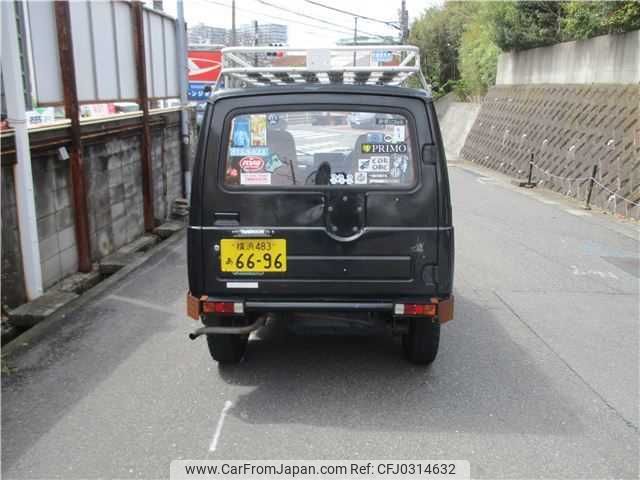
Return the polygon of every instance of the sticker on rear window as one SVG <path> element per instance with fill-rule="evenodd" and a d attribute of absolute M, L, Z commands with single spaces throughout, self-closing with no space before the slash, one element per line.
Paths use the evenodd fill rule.
<path fill-rule="evenodd" d="M 263 146 L 267 145 L 267 120 L 265 114 L 250 114 L 251 123 L 251 146 Z"/>
<path fill-rule="evenodd" d="M 366 184 L 367 182 L 367 172 L 364 172 L 360 171 L 355 173 L 354 177 L 356 185 L 357 184 Z"/>
<path fill-rule="evenodd" d="M 269 155 L 270 151 L 268 147 L 229 147 L 229 156 L 236 156 L 240 157 L 251 156 L 258 156 L 265 157 Z"/>
<path fill-rule="evenodd" d="M 265 165 L 265 161 L 262 157 L 254 156 L 247 156 L 239 160 L 239 165 L 243 172 L 259 172 L 263 170 Z"/>
<path fill-rule="evenodd" d="M 376 118 L 376 125 L 406 125 L 406 119 L 402 118 L 393 117 L 389 118 Z"/>
<path fill-rule="evenodd" d="M 361 146 L 361 153 L 407 153 L 408 148 L 406 143 L 363 143 Z"/>
<path fill-rule="evenodd" d="M 398 155 L 394 157 L 390 171 L 390 175 L 394 178 L 398 178 L 404 176 L 408 169 L 408 155 Z"/>
<path fill-rule="evenodd" d="M 335 185 L 335 184 L 340 185 L 346 185 L 344 184 L 350 185 L 354 183 L 354 176 L 351 174 L 338 173 L 336 174 L 331 174 L 330 180 L 330 184 Z"/>
<path fill-rule="evenodd" d="M 279 120 L 279 115 L 276 113 L 269 113 L 267 117 L 269 124 L 273 126 L 278 124 Z"/>
<path fill-rule="evenodd" d="M 396 143 L 403 142 L 404 142 L 406 138 L 405 135 L 405 127 L 403 126 L 394 126 L 393 129 L 393 137 L 392 135 L 393 140 L 392 141 Z"/>
<path fill-rule="evenodd" d="M 390 156 L 373 156 L 369 158 L 364 158 L 358 159 L 358 171 L 363 172 L 388 172 L 390 169 Z"/>
<path fill-rule="evenodd" d="M 274 153 L 267 159 L 265 169 L 268 172 L 273 172 L 279 168 L 284 165 L 277 154 L 275 153 Z"/>
<path fill-rule="evenodd" d="M 254 173 L 244 173 L 244 172 L 240 174 L 240 184 L 245 185 L 271 185 L 271 173 L 264 172 Z"/>
<path fill-rule="evenodd" d="M 251 144 L 251 135 L 249 121 L 249 117 L 245 116 L 240 116 L 233 119 L 233 130 L 231 142 L 233 147 L 249 147 Z"/>
<path fill-rule="evenodd" d="M 395 178 L 391 176 L 389 172 L 385 172 L 381 173 L 368 173 L 368 184 L 396 184 L 400 183 L 400 178 Z"/>

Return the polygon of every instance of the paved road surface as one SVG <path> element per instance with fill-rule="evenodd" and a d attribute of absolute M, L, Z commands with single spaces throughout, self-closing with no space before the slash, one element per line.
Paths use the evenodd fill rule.
<path fill-rule="evenodd" d="M 248 458 L 331 459 L 438 458 L 470 460 L 474 477 L 638 478 L 638 230 L 602 217 L 588 214 L 536 192 L 519 192 L 495 179 L 457 167 L 451 169 L 457 243 L 456 276 L 456 320 L 444 327 L 441 350 L 435 364 L 427 370 L 404 363 L 399 342 L 386 337 L 297 336 L 287 332 L 286 325 L 275 324 L 252 342 L 246 362 L 239 367 L 219 369 L 211 360 L 202 339 L 191 343 L 185 334 L 196 325 L 183 316 L 186 268 L 183 241 L 163 250 L 122 284 L 70 316 L 62 330 L 7 361 L 10 373 L 2 376 L 2 478 L 166 477 L 171 459 L 239 459 Z M 228 410 L 215 451 L 209 449 L 224 405 Z"/>

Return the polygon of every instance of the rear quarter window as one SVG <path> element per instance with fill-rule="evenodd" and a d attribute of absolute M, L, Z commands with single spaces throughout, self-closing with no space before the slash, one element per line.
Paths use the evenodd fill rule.
<path fill-rule="evenodd" d="M 280 111 L 240 114 L 232 117 L 224 163 L 224 185 L 239 188 L 291 187 L 356 188 L 408 188 L 415 184 L 415 162 L 411 129 L 406 116 L 402 114 L 371 111 L 310 110 L 306 111 Z"/>

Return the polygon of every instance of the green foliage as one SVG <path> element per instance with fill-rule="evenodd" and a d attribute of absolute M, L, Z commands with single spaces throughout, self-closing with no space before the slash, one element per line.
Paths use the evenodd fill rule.
<path fill-rule="evenodd" d="M 442 6 L 427 8 L 411 27 L 410 42 L 421 49 L 421 63 L 425 76 L 431 85 L 435 96 L 443 95 L 453 90 L 462 98 L 483 95 L 489 87 L 495 83 L 497 61 L 500 51 L 519 50 L 543 46 L 565 41 L 588 38 L 609 33 L 620 33 L 640 28 L 640 0 L 612 1 L 568 1 L 564 2 L 542 1 L 495 1 L 483 2 L 446 0 Z"/>
<path fill-rule="evenodd" d="M 633 30 L 640 29 L 640 3 L 636 1 L 596 2 L 571 1 L 564 5 L 564 16 L 562 25 L 563 39 L 568 40 L 584 39 L 610 33 L 621 33 Z"/>
<path fill-rule="evenodd" d="M 454 81 L 459 77 L 458 64 L 458 52 L 462 35 L 466 24 L 471 21 L 480 4 L 476 2 L 446 2 L 443 7 L 432 7 L 425 10 L 420 17 L 412 25 L 409 42 L 420 47 L 421 59 L 425 76 L 431 85 L 436 95 L 446 93 L 452 89 Z"/>
<path fill-rule="evenodd" d="M 462 36 L 459 56 L 460 82 L 456 90 L 459 97 L 483 97 L 489 86 L 495 84 L 498 56 L 500 51 L 493 39 L 494 35 L 491 29 L 482 21 L 484 17 L 480 16 L 469 25 Z"/>
<path fill-rule="evenodd" d="M 494 29 L 495 41 L 499 48 L 503 50 L 521 50 L 561 42 L 561 33 L 563 9 L 563 4 L 559 2 L 537 1 L 510 1 L 492 4 L 488 15 Z"/>

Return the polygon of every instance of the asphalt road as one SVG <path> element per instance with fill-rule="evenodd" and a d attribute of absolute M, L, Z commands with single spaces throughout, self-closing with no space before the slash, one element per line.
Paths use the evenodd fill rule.
<path fill-rule="evenodd" d="M 516 189 L 495 178 L 454 166 L 451 171 L 456 232 L 456 320 L 444 326 L 440 353 L 434 365 L 425 369 L 404 362 L 399 341 L 388 337 L 293 335 L 282 322 L 272 325 L 251 341 L 246 361 L 238 367 L 221 369 L 211 361 L 203 339 L 189 341 L 186 334 L 197 325 L 183 315 L 186 278 L 184 241 L 167 246 L 121 284 L 67 317 L 62 328 L 7 358 L 2 384 L 2 478 L 167 477 L 171 459 L 469 459 L 474 478 L 638 478 L 638 228 L 597 214 L 589 214 L 553 196 Z M 223 409 L 226 413 L 214 452 L 211 446 Z"/>

